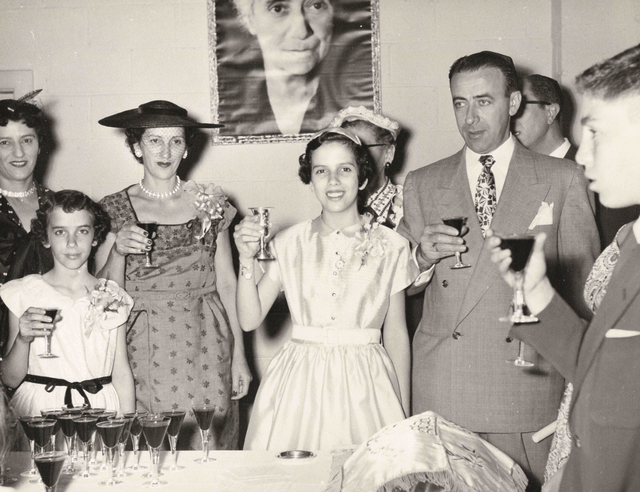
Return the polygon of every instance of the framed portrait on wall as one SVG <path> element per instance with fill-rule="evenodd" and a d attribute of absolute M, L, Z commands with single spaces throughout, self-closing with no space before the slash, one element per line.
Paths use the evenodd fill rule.
<path fill-rule="evenodd" d="M 211 102 L 213 119 L 226 126 L 215 131 L 214 141 L 218 143 L 258 143 L 306 140 L 317 131 L 327 127 L 337 112 L 346 106 L 364 106 L 380 111 L 380 97 L 379 0 L 208 0 Z"/>

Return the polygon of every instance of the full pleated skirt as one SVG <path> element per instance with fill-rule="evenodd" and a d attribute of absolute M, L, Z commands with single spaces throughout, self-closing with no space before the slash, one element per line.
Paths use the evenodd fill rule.
<path fill-rule="evenodd" d="M 378 343 L 362 345 L 329 345 L 292 340 L 287 343 L 271 362 L 260 385 L 253 408 L 245 442 L 244 449 L 295 450 L 328 450 L 356 445 L 365 441 L 381 428 L 406 418 L 400 402 L 400 393 L 396 374 L 392 363 L 384 348 Z"/>

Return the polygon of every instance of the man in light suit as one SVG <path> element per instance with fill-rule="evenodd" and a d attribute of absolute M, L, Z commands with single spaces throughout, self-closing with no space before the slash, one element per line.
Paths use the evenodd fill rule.
<path fill-rule="evenodd" d="M 515 325 L 510 333 L 534 347 L 562 373 L 574 386 L 573 402 L 569 420 L 574 445 L 563 473 L 557 473 L 548 485 L 549 489 L 567 492 L 635 492 L 640 490 L 640 271 L 640 221 L 636 220 L 625 227 L 618 237 L 620 253 L 606 288 L 606 292 L 590 325 L 583 322 L 557 294 L 545 273 L 544 236 L 538 237 L 526 274 L 525 293 L 529 309 L 541 319 L 539 326 Z M 584 95 L 582 120 L 582 141 L 576 157 L 578 163 L 584 166 L 590 189 L 598 193 L 603 204 L 608 207 L 617 208 L 640 204 L 640 53 L 640 44 L 588 69 L 577 77 L 577 87 Z M 513 280 L 508 273 L 509 253 L 494 249 L 493 256 L 508 282 Z M 489 238 L 487 246 L 495 246 L 500 242 L 495 238 Z"/>
<path fill-rule="evenodd" d="M 484 235 L 489 226 L 503 234 L 533 234 L 544 230 L 548 235 L 545 251 L 552 280 L 568 301 L 586 317 L 590 314 L 582 299 L 582 285 L 599 250 L 597 232 L 583 174 L 575 163 L 547 157 L 525 149 L 510 133 L 510 119 L 517 111 L 521 100 L 515 68 L 510 58 L 494 52 L 481 52 L 458 59 L 449 70 L 450 86 L 457 124 L 466 146 L 455 155 L 409 173 L 405 181 L 404 216 L 399 229 L 412 243 L 419 267 L 428 278 L 422 318 L 413 340 L 412 393 L 414 414 L 431 410 L 456 423 L 480 434 L 520 464 L 532 483 L 530 490 L 537 490 L 541 483 L 550 440 L 535 445 L 529 435 L 555 420 L 564 385 L 563 379 L 548 362 L 527 347 L 524 357 L 536 364 L 530 369 L 519 368 L 505 362 L 518 354 L 518 344 L 508 337 L 509 324 L 498 321 L 507 314 L 513 294 L 511 289 L 499 277 L 499 272 L 484 244 Z M 443 218 L 467 216 L 467 227 L 460 238 L 455 229 L 444 225 Z M 452 269 L 455 251 L 462 252 L 462 259 L 472 267 L 465 269 Z"/>

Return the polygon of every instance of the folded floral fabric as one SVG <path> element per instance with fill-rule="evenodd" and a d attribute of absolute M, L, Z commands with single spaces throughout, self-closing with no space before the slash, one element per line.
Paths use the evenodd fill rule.
<path fill-rule="evenodd" d="M 425 412 L 381 429 L 369 440 L 358 447 L 339 472 L 333 477 L 327 490 L 347 492 L 366 491 L 388 492 L 413 491 L 419 484 L 426 483 L 441 487 L 443 491 L 462 492 L 525 492 L 527 479 L 518 465 L 505 454 L 473 433 L 451 423 L 432 412 Z"/>

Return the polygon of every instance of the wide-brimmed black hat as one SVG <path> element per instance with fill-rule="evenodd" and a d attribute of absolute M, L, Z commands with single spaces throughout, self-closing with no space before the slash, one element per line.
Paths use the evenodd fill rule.
<path fill-rule="evenodd" d="M 121 112 L 104 118 L 99 120 L 99 124 L 109 127 L 118 128 L 151 128 L 174 127 L 217 128 L 223 127 L 225 125 L 212 123 L 201 123 L 189 118 L 187 110 L 171 102 L 162 100 L 157 100 L 142 104 L 137 108 Z"/>

